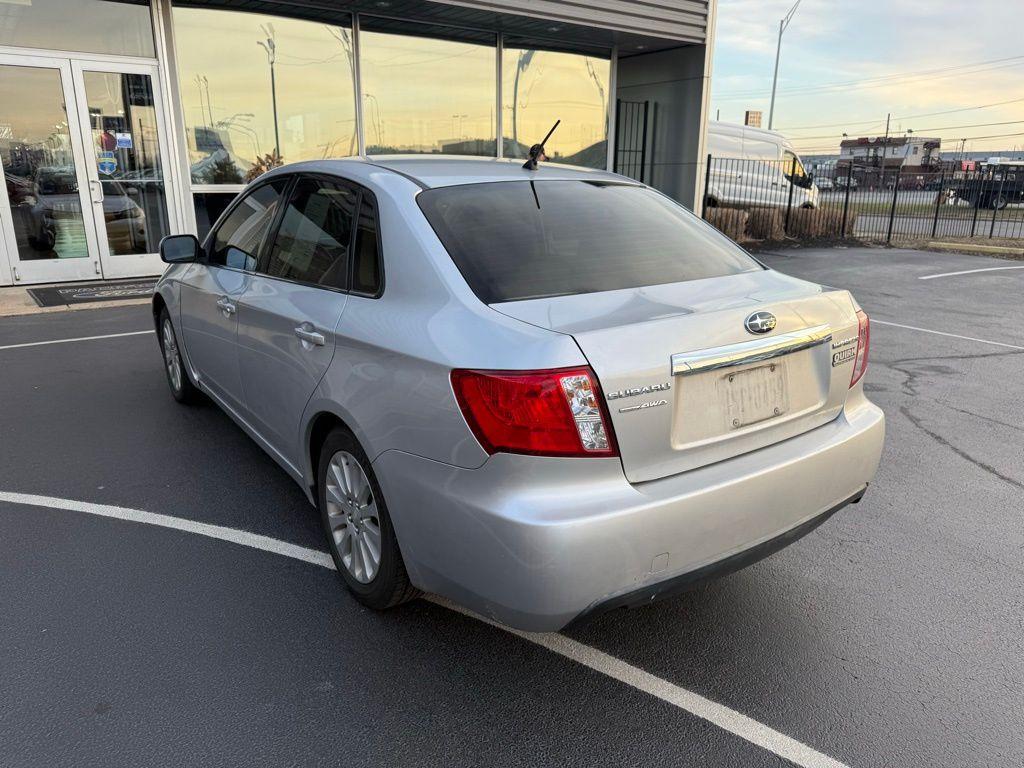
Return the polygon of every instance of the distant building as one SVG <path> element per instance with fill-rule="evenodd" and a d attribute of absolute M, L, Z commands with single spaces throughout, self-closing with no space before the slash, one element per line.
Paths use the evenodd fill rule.
<path fill-rule="evenodd" d="M 762 111 L 747 110 L 745 113 L 744 125 L 751 127 L 756 127 L 758 128 L 762 127 L 762 118 L 763 114 Z"/>
<path fill-rule="evenodd" d="M 941 167 L 940 150 L 942 139 L 912 136 L 885 137 L 846 139 L 840 143 L 840 155 L 837 165 L 837 174 L 847 174 L 852 163 L 852 174 L 862 186 L 890 186 L 898 170 L 901 177 L 901 185 L 919 177 L 939 171 Z"/>

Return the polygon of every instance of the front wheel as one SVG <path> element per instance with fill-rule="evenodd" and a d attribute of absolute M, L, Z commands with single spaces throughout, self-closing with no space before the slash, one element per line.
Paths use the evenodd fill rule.
<path fill-rule="evenodd" d="M 991 202 L 991 208 L 998 211 L 1003 209 L 1007 207 L 1008 201 L 1006 197 L 1002 195 L 996 195 Z"/>
<path fill-rule="evenodd" d="M 173 325 L 166 307 L 161 310 L 158 320 L 158 330 L 160 347 L 164 361 L 164 367 L 169 387 L 174 398 L 181 403 L 194 403 L 200 400 L 200 393 L 192 382 L 186 369 Z"/>
<path fill-rule="evenodd" d="M 327 436 L 321 449 L 318 471 L 318 502 L 323 527 L 336 568 L 349 590 L 358 601 L 371 608 L 383 610 L 415 598 L 420 592 L 410 583 L 381 490 L 369 461 L 356 440 L 347 430 L 336 428 Z"/>

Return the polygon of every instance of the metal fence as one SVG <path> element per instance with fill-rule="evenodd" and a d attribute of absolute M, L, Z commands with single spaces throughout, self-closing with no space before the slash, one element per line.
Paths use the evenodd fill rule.
<path fill-rule="evenodd" d="M 773 161 L 708 157 L 703 217 L 736 240 L 775 240 L 854 239 L 889 243 L 951 238 L 1024 238 L 1024 167 L 992 167 L 978 172 L 938 170 L 923 172 L 845 164 L 808 176 L 797 160 Z"/>
<path fill-rule="evenodd" d="M 613 160 L 613 171 L 630 177 L 644 183 L 647 161 L 649 101 L 639 102 L 626 102 L 619 99 L 616 103 L 616 120 L 615 133 L 616 145 Z"/>

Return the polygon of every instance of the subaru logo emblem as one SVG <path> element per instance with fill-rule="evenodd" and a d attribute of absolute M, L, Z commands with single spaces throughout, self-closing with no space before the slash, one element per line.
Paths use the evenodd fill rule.
<path fill-rule="evenodd" d="M 761 311 L 750 314 L 745 320 L 744 325 L 747 331 L 752 334 L 758 335 L 767 333 L 773 330 L 777 324 L 777 319 L 772 313 L 765 311 Z"/>

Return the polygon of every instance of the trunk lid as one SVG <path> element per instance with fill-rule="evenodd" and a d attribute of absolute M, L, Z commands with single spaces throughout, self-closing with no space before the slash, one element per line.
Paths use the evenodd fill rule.
<path fill-rule="evenodd" d="M 643 482 L 682 472 L 768 446 L 829 422 L 841 412 L 847 396 L 857 335 L 856 308 L 848 291 L 827 291 L 817 285 L 767 270 L 665 285 L 492 304 L 495 310 L 537 326 L 572 335 L 597 375 L 605 397 L 628 481 Z M 744 321 L 755 312 L 770 312 L 776 319 L 775 327 L 762 335 L 747 331 Z"/>

